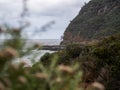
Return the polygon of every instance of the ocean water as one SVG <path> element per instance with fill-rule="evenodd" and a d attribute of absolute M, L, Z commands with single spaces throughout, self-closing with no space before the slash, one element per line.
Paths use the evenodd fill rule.
<path fill-rule="evenodd" d="M 59 45 L 61 41 L 60 39 L 30 39 L 26 40 L 26 42 L 27 46 L 34 45 L 34 44 L 47 45 Z"/>
<path fill-rule="evenodd" d="M 32 66 L 34 63 L 39 62 L 41 57 L 46 53 L 54 53 L 56 51 L 43 50 L 32 50 L 32 51 L 29 55 L 19 58 L 16 59 L 12 62 L 16 64 L 22 62 L 26 63 L 26 66 Z"/>
<path fill-rule="evenodd" d="M 46 45 L 59 45 L 61 41 L 60 39 L 29 39 L 25 40 L 26 44 L 27 47 L 31 46 L 35 44 Z M 0 37 L 0 45 L 2 45 L 2 43 L 3 43 L 5 39 L 1 39 Z"/>
<path fill-rule="evenodd" d="M 30 54 L 21 58 L 19 58 L 15 60 L 14 59 L 14 63 L 24 62 L 28 65 L 26 66 L 31 66 L 32 65 L 36 62 L 40 61 L 40 58 L 46 53 L 53 53 L 56 51 L 44 50 L 32 50 Z M 35 39 L 33 40 L 32 38 L 31 40 L 27 40 L 26 44 L 27 46 L 31 46 L 35 44 L 46 45 L 59 45 L 61 41 L 62 40 L 56 39 Z"/>

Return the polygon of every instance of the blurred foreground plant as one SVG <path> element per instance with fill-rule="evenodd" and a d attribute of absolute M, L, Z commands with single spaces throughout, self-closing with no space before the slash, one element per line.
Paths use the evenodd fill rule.
<path fill-rule="evenodd" d="M 82 78 L 81 79 L 82 75 L 82 72 L 77 69 L 79 69 L 79 65 L 78 64 L 71 66 L 63 65 L 59 65 L 57 64 L 58 60 L 58 56 L 55 55 L 52 59 L 51 64 L 46 67 L 47 66 L 41 63 L 36 63 L 32 68 L 32 73 L 36 73 L 35 75 L 38 79 L 42 80 L 43 78 L 45 83 L 42 82 L 42 83 L 40 88 L 43 90 L 77 90 L 81 90 L 80 87 L 81 89 L 80 85 Z M 44 86 L 44 88 L 42 89 L 41 87 L 42 87 Z M 39 70 L 39 74 L 38 72 Z M 44 85 L 42 85 L 43 83 Z"/>
<path fill-rule="evenodd" d="M 22 62 L 16 64 L 12 62 L 17 58 L 18 58 L 22 57 L 30 52 L 33 48 L 25 48 L 25 39 L 22 38 L 21 33 L 22 30 L 20 29 L 11 28 L 5 27 L 7 28 L 2 29 L 0 34 L 3 35 L 4 35 L 5 39 L 3 43 L 0 48 L 0 90 L 81 90 L 80 84 L 81 82 L 82 73 L 79 69 L 78 71 L 79 65 L 76 64 L 71 66 L 72 65 L 67 66 L 63 65 L 59 65 L 57 64 L 58 60 L 58 56 L 56 54 L 52 59 L 51 57 L 51 62 L 49 66 L 45 67 L 47 66 L 45 65 L 40 62 L 34 64 L 33 66 L 29 67 L 25 67 L 26 63 Z M 9 38 L 11 39 L 6 39 Z M 26 49 L 25 51 L 23 50 Z"/>
<path fill-rule="evenodd" d="M 13 64 L 9 64 L 6 68 L 5 70 L 0 73 L 0 84 L 3 86 L 0 86 L 0 90 L 32 90 L 81 90 L 80 84 L 82 79 L 81 80 L 82 74 L 82 72 L 77 70 L 79 66 L 77 64 L 73 66 L 57 65 L 56 66 L 57 60 L 57 56 L 55 56 L 52 60 L 52 61 L 49 67 L 47 67 L 40 63 L 37 63 L 31 67 L 24 67 L 25 63 L 20 63 L 17 65 Z"/>

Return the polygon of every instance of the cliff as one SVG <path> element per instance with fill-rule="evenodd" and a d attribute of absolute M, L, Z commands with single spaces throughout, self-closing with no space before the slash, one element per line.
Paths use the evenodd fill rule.
<path fill-rule="evenodd" d="M 92 40 L 96 40 L 97 38 L 97 40 L 107 36 L 115 34 L 120 32 L 120 0 L 91 0 L 91 1 L 84 5 L 81 9 L 78 15 L 71 21 L 69 25 L 66 29 L 64 33 L 63 40 L 61 43 L 62 44 L 66 44 L 74 42 L 83 42 Z"/>

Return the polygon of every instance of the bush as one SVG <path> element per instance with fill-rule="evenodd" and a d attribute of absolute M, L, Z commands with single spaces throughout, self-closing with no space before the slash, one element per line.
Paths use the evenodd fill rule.
<path fill-rule="evenodd" d="M 70 44 L 72 45 L 68 45 L 66 48 L 66 52 L 70 58 L 75 58 L 79 56 L 82 51 L 82 47 L 78 44 Z"/>
<path fill-rule="evenodd" d="M 34 65 L 30 67 L 26 67 L 26 63 L 23 62 L 19 63 L 15 63 L 14 60 L 16 60 L 18 58 L 24 57 L 25 55 L 23 51 L 24 49 L 24 44 L 21 44 L 21 42 L 23 42 L 20 35 L 19 36 L 18 33 L 11 32 L 13 33 L 6 32 L 13 38 L 10 40 L 6 40 L 3 44 L 3 45 L 0 49 L 0 90 L 73 90 L 80 89 L 81 87 L 80 85 L 81 81 L 82 73 L 79 69 L 78 71 L 78 66 L 77 64 L 73 65 L 58 65 L 58 58 L 56 54 L 51 56 L 51 54 L 47 53 L 42 57 L 41 62 L 38 62 L 34 64 Z M 25 53 L 29 54 L 29 51 L 33 49 L 32 47 L 31 49 L 26 50 L 27 52 Z M 19 34 L 22 32 L 20 30 Z M 10 29 L 11 31 L 14 29 Z"/>
<path fill-rule="evenodd" d="M 111 87 L 113 90 L 117 89 L 116 90 L 120 87 L 117 87 L 117 86 L 119 82 L 120 76 L 119 78 L 120 70 L 120 51 L 120 34 L 117 35 L 115 35 L 105 38 L 97 43 L 96 43 L 92 45 L 85 46 L 81 48 L 79 45 L 68 45 L 65 50 L 55 53 L 59 58 L 58 57 L 58 62 L 61 64 L 70 65 L 74 65 L 74 63 L 78 63 L 81 67 L 84 73 L 83 82 L 89 84 L 95 82 L 93 81 L 98 81 L 104 84 L 106 88 L 106 90 L 110 90 Z"/>

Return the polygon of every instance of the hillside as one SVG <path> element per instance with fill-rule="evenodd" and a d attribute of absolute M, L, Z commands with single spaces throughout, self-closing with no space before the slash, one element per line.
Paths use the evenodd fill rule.
<path fill-rule="evenodd" d="M 63 42 L 62 40 L 61 44 L 67 44 L 73 42 L 80 42 L 92 40 L 97 39 L 97 40 L 107 36 L 115 34 L 120 32 L 120 0 L 91 0 L 90 2 L 84 5 L 77 16 L 71 21 L 69 25 L 66 29 L 64 33 Z"/>

